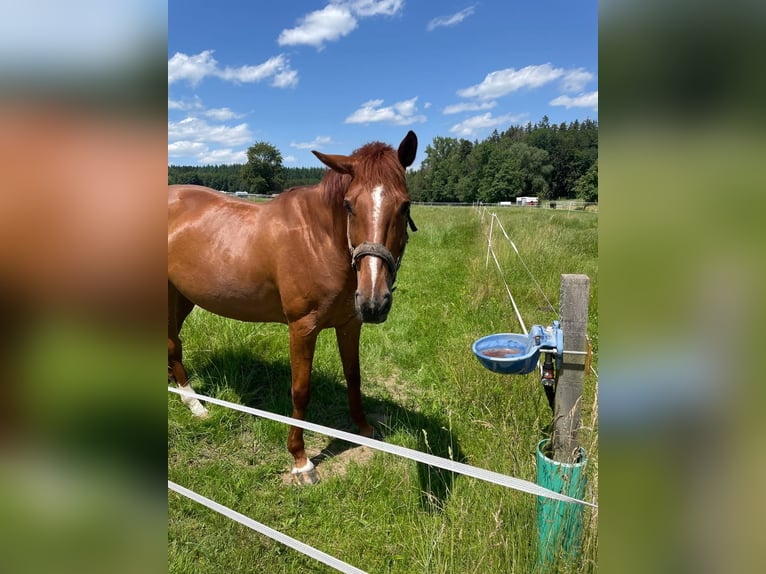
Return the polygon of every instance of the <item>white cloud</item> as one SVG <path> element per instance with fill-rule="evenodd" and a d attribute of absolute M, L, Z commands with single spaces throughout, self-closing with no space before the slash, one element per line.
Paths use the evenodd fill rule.
<path fill-rule="evenodd" d="M 169 110 L 181 110 L 186 112 L 186 117 L 177 121 L 168 121 L 168 157 L 189 164 L 195 165 L 243 163 L 247 160 L 243 146 L 252 142 L 252 134 L 246 122 L 233 125 L 225 123 L 245 116 L 227 107 L 206 109 L 198 95 L 191 99 L 180 101 L 168 100 Z"/>
<path fill-rule="evenodd" d="M 212 56 L 213 50 L 206 50 L 198 54 L 190 56 L 186 54 L 178 52 L 171 57 L 168 61 L 168 84 L 183 80 L 189 82 L 192 86 L 196 86 L 199 82 L 207 76 L 214 74 L 216 69 L 217 63 Z"/>
<path fill-rule="evenodd" d="M 309 142 L 291 142 L 289 146 L 299 149 L 318 149 L 334 143 L 330 136 L 317 136 L 315 139 Z"/>
<path fill-rule="evenodd" d="M 404 0 L 336 0 L 334 4 L 347 6 L 352 12 L 361 17 L 366 17 L 380 15 L 392 16 L 399 12 L 404 5 Z"/>
<path fill-rule="evenodd" d="M 358 27 L 358 18 L 364 18 L 383 15 L 392 16 L 400 12 L 404 4 L 404 0 L 332 0 L 324 8 L 308 13 L 300 19 L 295 27 L 282 30 L 277 41 L 279 45 L 310 45 L 321 50 L 327 42 L 336 41 L 349 34 Z"/>
<path fill-rule="evenodd" d="M 238 67 L 228 66 L 220 69 L 217 61 L 213 58 L 213 50 L 207 50 L 195 55 L 189 55 L 178 52 L 168 60 L 168 85 L 184 80 L 194 87 L 207 77 L 216 77 L 226 81 L 230 81 L 238 83 L 249 83 L 260 82 L 271 78 L 273 87 L 294 87 L 298 82 L 297 72 L 291 69 L 289 59 L 282 54 L 273 57 L 259 65 L 246 65 Z"/>
<path fill-rule="evenodd" d="M 250 141 L 252 136 L 246 123 L 242 123 L 236 126 L 212 125 L 197 117 L 189 116 L 178 122 L 168 121 L 168 139 L 171 143 L 177 140 L 199 142 L 213 142 L 231 146 L 242 145 Z"/>
<path fill-rule="evenodd" d="M 490 111 L 484 114 L 471 117 L 453 126 L 449 131 L 463 137 L 475 137 L 479 132 L 487 129 L 510 124 L 515 123 L 521 120 L 523 116 L 521 115 L 506 114 L 501 116 L 493 117 Z"/>
<path fill-rule="evenodd" d="M 297 158 L 295 156 L 291 155 L 288 155 L 283 157 L 283 162 L 288 163 L 293 163 L 297 162 Z"/>
<path fill-rule="evenodd" d="M 229 108 L 225 107 L 223 108 L 217 108 L 206 110 L 204 113 L 204 115 L 218 121 L 225 121 L 233 119 L 241 118 L 243 114 L 238 114 Z"/>
<path fill-rule="evenodd" d="M 497 105 L 495 101 L 485 101 L 487 102 L 472 103 L 468 102 L 464 103 L 455 104 L 447 106 L 443 109 L 443 114 L 447 115 L 465 112 L 468 111 L 479 111 L 493 108 Z"/>
<path fill-rule="evenodd" d="M 218 149 L 212 150 L 199 154 L 198 159 L 198 163 L 201 165 L 212 165 L 235 164 L 243 164 L 247 162 L 247 156 L 245 150 L 234 150 L 226 148 L 228 149 Z"/>
<path fill-rule="evenodd" d="M 204 106 L 199 96 L 194 95 L 191 99 L 187 98 L 180 100 L 173 100 L 168 97 L 168 110 L 177 110 L 189 112 L 194 111 L 204 112 Z"/>
<path fill-rule="evenodd" d="M 524 88 L 536 88 L 558 79 L 567 72 L 561 68 L 555 68 L 549 63 L 539 65 L 531 65 L 518 70 L 510 68 L 489 73 L 481 83 L 458 91 L 459 96 L 469 98 L 473 97 L 483 100 L 494 99 Z"/>
<path fill-rule="evenodd" d="M 428 22 L 427 27 L 428 32 L 440 27 L 450 27 L 458 24 L 474 13 L 475 9 L 475 6 L 470 6 L 454 14 L 446 16 L 442 16 L 435 18 Z"/>
<path fill-rule="evenodd" d="M 567 108 L 577 107 L 590 108 L 594 110 L 598 110 L 598 91 L 587 93 L 572 97 L 565 95 L 560 96 L 550 101 L 549 104 L 553 106 L 563 106 Z"/>
<path fill-rule="evenodd" d="M 295 28 L 283 30 L 280 34 L 278 40 L 279 45 L 300 45 L 305 44 L 321 48 L 325 42 L 336 40 L 348 34 L 357 27 L 357 22 L 347 7 L 331 4 L 322 9 L 310 13 L 303 17 Z"/>
<path fill-rule="evenodd" d="M 567 71 L 562 79 L 561 87 L 564 92 L 572 93 L 581 92 L 585 87 L 595 76 L 581 67 L 576 69 Z"/>
<path fill-rule="evenodd" d="M 399 102 L 387 107 L 381 107 L 383 103 L 382 99 L 371 100 L 362 104 L 362 106 L 345 119 L 345 123 L 365 123 L 384 122 L 399 125 L 407 125 L 418 122 L 426 122 L 426 116 L 418 114 L 416 105 L 417 97 L 411 99 Z"/>
<path fill-rule="evenodd" d="M 221 124 L 212 124 L 203 119 L 191 115 L 177 122 L 168 121 L 168 158 L 193 158 L 193 163 L 202 165 L 209 164 L 240 163 L 246 161 L 245 152 L 235 148 L 245 145 L 253 139 L 247 124 L 243 123 L 233 126 Z"/>
<path fill-rule="evenodd" d="M 298 83 L 298 75 L 297 71 L 291 70 L 286 70 L 275 74 L 275 75 L 271 86 L 280 88 L 295 87 Z"/>
<path fill-rule="evenodd" d="M 255 66 L 247 65 L 239 67 L 227 67 L 222 70 L 217 70 L 215 75 L 222 79 L 237 82 L 250 83 L 259 82 L 283 72 L 289 69 L 289 62 L 285 56 L 280 54 L 271 58 L 265 62 Z"/>
<path fill-rule="evenodd" d="M 207 151 L 207 146 L 201 142 L 197 142 L 184 140 L 181 140 L 168 144 L 168 157 L 186 157 L 200 154 Z"/>

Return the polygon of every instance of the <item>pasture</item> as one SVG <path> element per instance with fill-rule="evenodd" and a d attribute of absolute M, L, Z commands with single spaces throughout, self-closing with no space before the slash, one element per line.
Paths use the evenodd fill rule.
<path fill-rule="evenodd" d="M 168 393 L 168 478 L 370 573 L 453 573 L 536 572 L 536 497 L 306 432 L 308 456 L 322 458 L 317 467 L 323 482 L 311 487 L 292 487 L 286 478 L 293 459 L 285 449 L 288 427 L 211 405 L 209 420 L 196 420 L 175 394 Z M 550 435 L 552 416 L 537 372 L 526 376 L 501 376 L 483 369 L 470 350 L 474 340 L 486 334 L 521 331 L 494 263 L 486 267 L 488 218 L 483 225 L 478 211 L 468 207 L 413 206 L 412 215 L 420 231 L 412 234 L 398 277 L 391 314 L 384 324 L 364 326 L 360 345 L 364 410 L 387 441 L 535 482 L 535 444 Z M 287 326 L 236 322 L 195 309 L 183 327 L 185 362 L 196 392 L 286 415 L 291 412 Z M 168 495 L 168 566 L 171 573 L 294 573 L 335 571 L 170 491 Z M 594 366 L 598 369 L 598 322 L 597 214 L 526 208 L 495 208 L 496 212 L 549 301 L 558 307 L 560 273 L 585 273 L 591 278 L 589 332 L 594 350 Z M 320 333 L 316 351 L 307 420 L 356 433 L 348 412 L 345 384 L 333 331 Z M 495 249 L 525 323 L 548 325 L 556 317 L 511 248 L 495 234 Z M 589 373 L 584 384 L 581 443 L 588 452 L 588 500 L 598 501 L 597 380 Z M 595 572 L 598 550 L 597 511 L 585 509 L 583 551 L 575 562 L 560 566 L 562 572 Z"/>

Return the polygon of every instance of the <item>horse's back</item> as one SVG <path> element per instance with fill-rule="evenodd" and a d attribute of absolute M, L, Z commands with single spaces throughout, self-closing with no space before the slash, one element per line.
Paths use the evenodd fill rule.
<path fill-rule="evenodd" d="M 226 204 L 235 200 L 226 196 L 223 193 L 204 186 L 194 185 L 177 184 L 168 186 L 168 219 L 169 225 L 177 218 L 183 215 L 201 211 L 212 207 L 218 205 Z M 236 203 L 241 203 L 238 199 Z"/>
<path fill-rule="evenodd" d="M 325 319 L 342 292 L 353 293 L 353 285 L 347 280 L 349 264 L 345 233 L 338 239 L 329 239 L 335 231 L 327 209 L 323 208 L 315 186 L 288 190 L 266 203 L 255 203 L 226 196 L 220 192 L 199 186 L 182 185 L 169 188 L 168 251 L 168 278 L 178 291 L 195 304 L 220 315 L 250 321 L 286 322 L 321 309 Z M 352 297 L 341 297 L 344 317 L 354 315 Z"/>
<path fill-rule="evenodd" d="M 283 321 L 278 289 L 274 280 L 273 250 L 270 246 L 270 227 L 265 219 L 260 217 L 258 206 L 249 202 L 227 197 L 220 192 L 200 186 L 178 185 L 168 187 L 168 279 L 182 295 L 194 303 L 217 314 L 246 320 Z"/>
<path fill-rule="evenodd" d="M 201 198 L 215 194 L 221 194 L 210 188 L 198 185 L 182 184 L 168 185 L 168 200 L 169 204 L 184 199 L 190 199 Z"/>

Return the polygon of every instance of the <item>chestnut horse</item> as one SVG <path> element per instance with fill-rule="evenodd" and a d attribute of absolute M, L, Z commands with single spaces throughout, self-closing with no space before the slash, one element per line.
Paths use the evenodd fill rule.
<path fill-rule="evenodd" d="M 291 188 L 268 203 L 258 204 L 234 198 L 201 186 L 181 185 L 169 186 L 168 225 L 168 344 L 169 376 L 182 391 L 190 389 L 182 361 L 182 349 L 179 333 L 184 320 L 195 305 L 222 316 L 251 322 L 279 322 L 288 324 L 292 384 L 293 418 L 304 419 L 310 397 L 310 377 L 318 332 L 334 327 L 347 385 L 350 414 L 363 436 L 374 434 L 361 407 L 359 345 L 362 324 L 385 322 L 392 305 L 392 289 L 408 238 L 407 227 L 415 228 L 409 215 L 410 201 L 405 179 L 405 168 L 413 164 L 417 147 L 417 136 L 410 130 L 397 150 L 379 142 L 368 143 L 348 156 L 313 153 L 330 169 L 318 185 Z M 314 466 L 305 453 L 302 428 L 290 427 L 288 449 L 295 459 L 292 473 L 298 482 L 311 483 L 319 481 Z M 207 416 L 207 411 L 193 396 L 181 396 L 196 416 Z"/>

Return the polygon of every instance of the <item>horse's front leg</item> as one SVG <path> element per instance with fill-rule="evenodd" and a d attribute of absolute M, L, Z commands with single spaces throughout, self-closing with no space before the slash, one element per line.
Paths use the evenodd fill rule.
<path fill-rule="evenodd" d="M 312 325 L 306 325 L 300 321 L 289 324 L 290 346 L 290 355 L 292 378 L 292 386 L 293 418 L 304 420 L 310 397 L 310 382 L 312 366 L 318 332 Z M 314 484 L 320 480 L 312 462 L 307 457 L 303 437 L 303 429 L 291 426 L 288 438 L 288 449 L 294 458 L 294 465 L 291 471 L 297 481 L 302 484 Z"/>
<path fill-rule="evenodd" d="M 357 320 L 353 320 L 343 326 L 336 328 L 336 337 L 347 384 L 349 407 L 351 416 L 358 427 L 361 435 L 372 437 L 374 433 L 374 429 L 368 422 L 362 407 L 360 367 L 359 358 L 359 343 L 362 323 Z"/>

